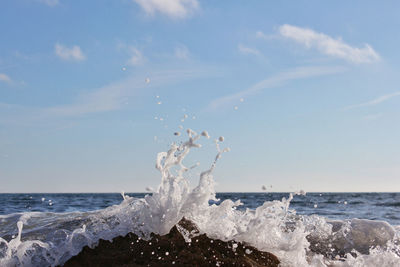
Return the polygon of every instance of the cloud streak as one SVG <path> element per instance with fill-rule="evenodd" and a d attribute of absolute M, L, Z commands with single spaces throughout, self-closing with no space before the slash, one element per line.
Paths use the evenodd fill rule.
<path fill-rule="evenodd" d="M 0 73 L 0 82 L 3 82 L 9 84 L 9 85 L 13 83 L 12 79 L 7 75 L 3 73 Z"/>
<path fill-rule="evenodd" d="M 60 58 L 63 60 L 70 61 L 82 61 L 86 59 L 86 57 L 79 46 L 75 45 L 70 48 L 67 47 L 61 44 L 57 43 L 55 46 L 55 54 Z"/>
<path fill-rule="evenodd" d="M 53 7 L 59 4 L 59 0 L 36 0 L 37 2 L 47 5 L 51 7 Z"/>
<path fill-rule="evenodd" d="M 88 115 L 115 111 L 124 109 L 128 105 L 132 106 L 138 98 L 153 88 L 164 86 L 171 83 L 177 83 L 206 75 L 210 76 L 210 71 L 202 69 L 179 69 L 175 70 L 168 70 L 152 72 L 150 84 L 146 82 L 147 76 L 137 75 L 102 86 L 80 94 L 75 99 L 69 103 L 62 104 L 38 108 L 4 103 L 0 103 L 0 124 L 25 125 L 30 125 L 39 121 L 48 122 L 52 119 L 57 120 L 61 118 L 77 118 Z"/>
<path fill-rule="evenodd" d="M 255 36 L 256 36 L 257 39 L 262 39 L 267 40 L 274 39 L 278 36 L 272 35 L 268 35 L 264 33 L 261 31 L 257 31 Z"/>
<path fill-rule="evenodd" d="M 375 62 L 380 60 L 380 56 L 369 44 L 365 44 L 363 48 L 354 47 L 344 42 L 341 38 L 335 39 L 323 33 L 316 32 L 310 29 L 285 24 L 279 27 L 279 34 L 283 37 L 294 41 L 308 48 L 315 48 L 323 54 L 343 59 L 353 63 L 368 63 Z"/>
<path fill-rule="evenodd" d="M 127 63 L 129 65 L 135 66 L 143 64 L 145 60 L 145 58 L 140 50 L 133 46 L 129 46 L 128 49 L 130 56 L 130 57 Z"/>
<path fill-rule="evenodd" d="M 190 53 L 187 47 L 183 45 L 180 45 L 175 48 L 174 54 L 176 58 L 180 59 L 185 60 L 189 59 L 190 55 Z"/>
<path fill-rule="evenodd" d="M 400 96 L 400 91 L 395 92 L 390 94 L 383 95 L 372 100 L 362 103 L 345 107 L 344 110 L 346 110 L 363 107 L 370 106 L 378 105 L 379 104 L 389 100 L 392 98 L 399 96 Z"/>
<path fill-rule="evenodd" d="M 167 84 L 167 83 L 185 80 L 201 75 L 201 72 L 189 70 L 173 70 L 153 73 L 150 85 L 146 81 L 146 76 L 134 76 L 121 81 L 115 82 L 93 90 L 91 92 L 80 94 L 73 103 L 46 108 L 44 111 L 47 115 L 59 117 L 74 117 L 88 114 L 113 111 L 118 110 L 123 108 L 128 100 L 139 95 L 140 92 L 144 92 L 147 87 L 155 87 Z"/>
<path fill-rule="evenodd" d="M 239 44 L 238 47 L 239 52 L 246 55 L 251 55 L 260 56 L 261 54 L 261 52 L 256 49 L 244 46 L 245 45 Z"/>
<path fill-rule="evenodd" d="M 180 19 L 184 18 L 191 14 L 199 8 L 199 4 L 197 0 L 132 0 L 135 2 L 144 10 L 146 14 L 153 16 L 158 13 L 165 15 L 171 18 L 175 18 Z"/>
<path fill-rule="evenodd" d="M 263 90 L 282 86 L 286 83 L 293 80 L 302 79 L 326 75 L 337 73 L 345 71 L 345 68 L 341 67 L 334 67 L 320 66 L 318 67 L 301 67 L 279 73 L 273 76 L 263 80 L 248 88 L 244 90 L 212 100 L 206 109 L 206 110 L 210 111 L 214 110 L 231 105 L 236 102 L 237 102 L 242 98 L 261 92 Z"/>

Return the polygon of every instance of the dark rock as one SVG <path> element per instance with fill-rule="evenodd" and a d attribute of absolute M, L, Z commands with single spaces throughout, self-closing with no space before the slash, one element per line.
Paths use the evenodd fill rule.
<path fill-rule="evenodd" d="M 200 235 L 195 225 L 188 220 L 182 219 L 177 226 L 174 226 L 168 234 L 163 236 L 152 234 L 150 240 L 143 240 L 131 232 L 124 237 L 117 237 L 111 241 L 100 240 L 98 246 L 92 249 L 86 246 L 78 255 L 71 258 L 63 266 L 68 267 L 85 266 L 89 267 L 100 266 L 130 267 L 137 266 L 245 266 L 251 267 L 266 266 L 278 266 L 279 262 L 278 258 L 271 253 L 259 251 L 255 248 L 242 243 L 230 241 L 226 242 L 209 238 L 204 234 Z M 181 232 L 183 231 L 187 239 L 190 238 L 192 242 L 186 242 Z"/>

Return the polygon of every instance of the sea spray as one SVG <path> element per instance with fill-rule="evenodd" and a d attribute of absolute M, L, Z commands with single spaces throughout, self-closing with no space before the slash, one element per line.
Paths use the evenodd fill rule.
<path fill-rule="evenodd" d="M 0 266 L 54 266 L 65 263 L 70 257 L 79 253 L 84 246 L 95 247 L 99 239 L 111 240 L 117 236 L 133 232 L 146 240 L 151 233 L 166 234 L 183 216 L 198 225 L 199 234 L 205 233 L 212 238 L 246 243 L 260 250 L 271 252 L 279 257 L 282 266 L 400 266 L 399 237 L 399 229 L 384 222 L 354 219 L 343 221 L 330 221 L 323 217 L 315 215 L 308 216 L 296 214 L 295 210 L 290 209 L 290 203 L 295 195 L 305 193 L 301 191 L 279 201 L 267 201 L 255 209 L 239 210 L 240 200 L 234 201 L 227 199 L 218 204 L 209 204 L 217 202 L 212 173 L 219 158 L 228 148 L 221 149 L 219 144 L 225 140 L 221 137 L 216 139 L 217 154 L 210 168 L 200 174 L 198 185 L 192 189 L 184 175 L 199 164 L 187 168 L 183 161 L 192 149 L 202 147 L 199 143 L 201 137 L 209 138 L 207 131 L 200 134 L 188 129 L 188 140 L 179 145 L 175 143 L 171 145 L 170 150 L 157 154 L 156 167 L 161 172 L 161 183 L 156 190 L 148 189 L 153 192 L 143 198 L 130 197 L 122 193 L 123 199 L 121 204 L 91 212 L 56 213 L 44 212 L 33 212 L 4 215 L 0 219 L 5 228 L 2 232 L 10 233 L 0 237 Z M 182 232 L 190 243 L 192 234 Z M 18 231 L 15 237 L 10 235 L 17 227 Z"/>
<path fill-rule="evenodd" d="M 134 232 L 145 238 L 149 237 L 150 233 L 166 234 L 185 214 L 189 214 L 194 206 L 207 206 L 210 199 L 216 200 L 213 180 L 211 175 L 217 161 L 227 149 L 220 149 L 219 144 L 224 138 L 215 141 L 218 151 L 217 155 L 210 169 L 201 173 L 199 183 L 195 189 L 191 190 L 188 182 L 182 175 L 197 164 L 187 169 L 182 162 L 191 149 L 202 147 L 197 142 L 200 137 L 210 138 L 206 131 L 199 134 L 188 128 L 187 132 L 190 139 L 180 145 L 174 143 L 167 152 L 161 152 L 157 155 L 156 168 L 161 172 L 161 183 L 157 190 L 143 199 L 135 199 L 121 193 L 123 200 L 121 204 L 110 207 L 106 209 L 93 212 L 79 213 L 80 212 L 59 214 L 51 213 L 31 213 L 25 220 L 28 225 L 34 225 L 48 222 L 46 229 L 30 232 L 36 240 L 20 242 L 21 234 L 8 242 L 4 239 L 0 239 L 3 250 L 7 252 L 0 255 L 0 265 L 9 266 L 19 265 L 28 266 L 42 266 L 47 264 L 53 266 L 64 263 L 68 258 L 78 253 L 86 245 L 91 247 L 95 246 L 99 239 L 110 240 L 116 236 Z M 174 175 L 171 170 L 174 167 L 178 167 L 178 174 Z M 25 253 L 25 247 L 29 249 L 29 253 Z M 22 213 L 21 217 L 27 216 Z M 61 238 L 64 242 L 59 242 Z"/>

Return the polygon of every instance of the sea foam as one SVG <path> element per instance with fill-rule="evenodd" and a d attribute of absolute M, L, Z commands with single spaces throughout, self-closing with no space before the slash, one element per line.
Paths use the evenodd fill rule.
<path fill-rule="evenodd" d="M 283 266 L 400 266 L 399 228 L 392 226 L 385 222 L 356 219 L 341 221 L 331 221 L 321 216 L 313 215 L 309 216 L 296 214 L 295 210 L 290 209 L 290 202 L 297 194 L 305 194 L 304 191 L 295 192 L 280 201 L 267 201 L 255 209 L 239 210 L 240 201 L 225 200 L 217 205 L 209 202 L 219 203 L 215 193 L 213 173 L 217 162 L 229 148 L 220 149 L 220 144 L 225 140 L 222 136 L 215 140 L 217 154 L 210 168 L 200 173 L 198 185 L 192 189 L 185 177 L 186 172 L 198 166 L 186 167 L 183 162 L 185 158 L 192 149 L 201 147 L 199 138 L 210 138 L 207 132 L 198 133 L 187 129 L 188 140 L 179 144 L 173 143 L 168 151 L 157 153 L 156 168 L 161 172 L 161 182 L 158 188 L 143 198 L 133 198 L 122 193 L 122 204 L 91 212 L 56 213 L 42 212 L 19 213 L 0 216 L 2 232 L 12 233 L 16 227 L 19 233 L 13 237 L 9 233 L 0 238 L 0 266 L 52 266 L 61 265 L 73 256 L 78 254 L 84 246 L 94 247 L 100 239 L 110 240 L 117 236 L 133 232 L 146 240 L 152 233 L 165 234 L 184 217 L 195 223 L 201 233 L 205 233 L 211 238 L 244 242 L 261 250 L 270 252 L 277 255 Z M 191 236 L 184 236 L 187 242 L 191 242 Z"/>

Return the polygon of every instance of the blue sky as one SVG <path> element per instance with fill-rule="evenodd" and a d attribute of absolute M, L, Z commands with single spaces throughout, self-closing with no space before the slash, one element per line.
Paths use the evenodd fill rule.
<path fill-rule="evenodd" d="M 154 167 L 156 153 L 167 149 L 171 142 L 184 140 L 185 133 L 179 126 L 197 131 L 208 130 L 212 138 L 223 135 L 231 151 L 223 156 L 215 172 L 218 191 L 260 191 L 263 184 L 271 191 L 400 191 L 400 76 L 400 43 L 398 11 L 400 7 L 397 1 L 378 2 L 374 1 L 299 1 L 293 2 L 261 1 L 135 0 L 98 1 L 56 0 L 12 0 L 0 2 L 0 192 L 141 192 L 148 186 L 156 187 L 161 179 Z M 197 181 L 197 173 L 209 167 L 216 152 L 212 140 L 202 140 L 203 148 L 192 153 L 187 160 L 187 165 L 200 161 L 201 165 L 190 173 L 189 178 L 194 185 Z M 173 135 L 175 131 L 183 132 L 179 138 Z"/>

